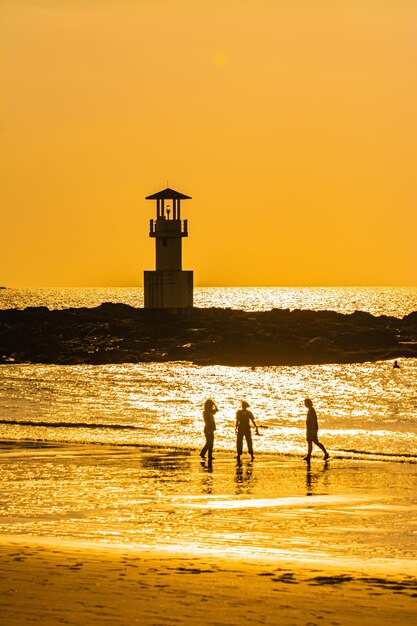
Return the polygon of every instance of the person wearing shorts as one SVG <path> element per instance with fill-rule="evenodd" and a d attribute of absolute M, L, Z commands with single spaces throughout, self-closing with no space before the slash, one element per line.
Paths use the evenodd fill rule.
<path fill-rule="evenodd" d="M 325 447 L 318 439 L 318 424 L 317 415 L 312 403 L 311 399 L 307 398 L 304 402 L 305 405 L 308 409 L 306 423 L 306 436 L 308 448 L 307 456 L 303 458 L 308 462 L 310 461 L 313 445 L 313 443 L 319 447 L 323 451 L 324 455 L 324 460 L 328 460 L 329 455 Z"/>
<path fill-rule="evenodd" d="M 251 421 L 256 429 L 256 434 L 260 435 L 252 412 L 248 410 L 249 405 L 246 401 L 242 401 L 241 405 L 241 409 L 236 412 L 236 432 L 237 460 L 239 463 L 243 448 L 243 439 L 245 438 L 247 443 L 248 451 L 251 456 L 251 460 L 254 460 L 253 446 L 251 432 Z"/>

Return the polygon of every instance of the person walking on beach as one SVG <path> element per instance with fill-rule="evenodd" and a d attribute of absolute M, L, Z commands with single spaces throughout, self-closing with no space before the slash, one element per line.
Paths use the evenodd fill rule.
<path fill-rule="evenodd" d="M 308 445 L 308 449 L 307 456 L 303 458 L 308 462 L 310 461 L 313 445 L 314 442 L 323 452 L 324 454 L 324 460 L 328 460 L 329 455 L 324 445 L 318 441 L 318 424 L 317 415 L 312 403 L 311 399 L 307 398 L 304 402 L 305 405 L 308 409 L 306 423 L 306 437 Z"/>
<path fill-rule="evenodd" d="M 260 435 L 252 412 L 248 410 L 249 404 L 243 400 L 241 404 L 242 408 L 236 412 L 236 426 L 235 428 L 237 437 L 236 441 L 237 451 L 237 461 L 240 462 L 240 458 L 242 454 L 243 446 L 243 438 L 245 438 L 247 443 L 248 451 L 251 456 L 251 460 L 254 460 L 253 446 L 251 432 L 251 421 L 256 429 L 256 434 Z"/>
<path fill-rule="evenodd" d="M 208 461 L 210 465 L 213 457 L 214 434 L 216 427 L 214 416 L 218 409 L 212 399 L 207 399 L 204 405 L 203 417 L 204 421 L 204 431 L 206 442 L 200 453 L 201 458 L 205 458 L 206 453 L 208 452 Z"/>

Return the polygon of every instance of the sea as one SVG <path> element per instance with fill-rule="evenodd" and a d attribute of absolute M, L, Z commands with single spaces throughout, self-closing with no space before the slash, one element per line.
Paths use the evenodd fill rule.
<path fill-rule="evenodd" d="M 399 359 L 399 368 L 394 370 L 392 361 L 324 365 L 257 367 L 200 366 L 185 362 L 102 365 L 63 365 L 17 364 L 0 365 L 0 531 L 4 536 L 52 538 L 69 541 L 213 551 L 222 550 L 229 554 L 321 559 L 355 558 L 362 562 L 371 559 L 400 563 L 414 562 L 417 531 L 417 358 Z M 259 311 L 273 308 L 369 312 L 373 314 L 401 317 L 417 310 L 417 287 L 361 287 L 239 288 L 196 288 L 194 305 Z M 104 302 L 121 302 L 137 307 L 143 306 L 143 289 L 0 289 L 0 309 L 46 306 L 50 309 L 94 307 Z M 245 399 L 258 422 L 260 435 L 254 436 L 255 462 L 244 456 L 242 466 L 235 463 L 235 413 Z M 319 418 L 319 435 L 332 457 L 325 464 L 317 447 L 310 467 L 302 460 L 306 452 L 304 398 L 312 398 Z M 204 442 L 202 412 L 205 399 L 212 398 L 218 406 L 214 466 L 202 463 L 198 453 Z"/>

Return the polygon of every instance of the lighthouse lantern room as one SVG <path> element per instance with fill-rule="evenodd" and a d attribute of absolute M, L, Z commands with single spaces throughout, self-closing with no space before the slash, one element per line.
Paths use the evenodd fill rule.
<path fill-rule="evenodd" d="M 190 197 L 169 188 L 146 197 L 146 200 L 156 200 L 156 218 L 150 220 L 150 227 L 149 236 L 155 239 L 156 263 L 156 271 L 144 271 L 144 302 L 145 308 L 187 308 L 193 306 L 193 271 L 182 271 L 182 238 L 188 237 L 188 220 L 181 220 L 181 200 L 191 199 Z"/>

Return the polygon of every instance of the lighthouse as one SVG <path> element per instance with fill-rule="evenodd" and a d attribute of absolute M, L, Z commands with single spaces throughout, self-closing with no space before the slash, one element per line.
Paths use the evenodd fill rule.
<path fill-rule="evenodd" d="M 193 271 L 182 271 L 182 239 L 188 236 L 188 220 L 181 220 L 181 201 L 191 199 L 190 197 L 169 188 L 167 188 L 159 192 L 148 196 L 144 199 L 156 201 L 156 218 L 150 220 L 149 236 L 155 239 L 156 267 L 155 271 L 144 271 L 144 308 L 188 308 L 193 306 Z"/>

